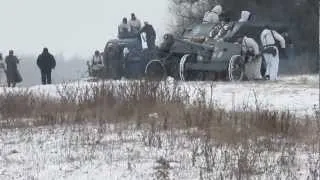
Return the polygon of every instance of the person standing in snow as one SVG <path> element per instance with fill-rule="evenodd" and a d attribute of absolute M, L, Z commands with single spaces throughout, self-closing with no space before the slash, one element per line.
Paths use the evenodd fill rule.
<path fill-rule="evenodd" d="M 146 39 L 147 45 L 150 50 L 155 48 L 156 33 L 152 25 L 150 24 L 146 21 L 144 22 L 144 26 L 139 32 L 139 34 L 144 33 L 146 34 Z"/>
<path fill-rule="evenodd" d="M 1 87 L 6 86 L 7 81 L 6 72 L 6 66 L 4 61 L 3 60 L 2 54 L 0 52 L 0 85 Z"/>
<path fill-rule="evenodd" d="M 128 23 L 127 18 L 124 17 L 122 20 L 122 22 L 118 27 L 118 37 L 120 38 L 124 38 L 128 37 L 131 31 L 130 25 Z"/>
<path fill-rule="evenodd" d="M 240 22 L 246 22 L 251 20 L 252 18 L 252 14 L 248 11 L 241 11 L 241 16 L 239 20 L 237 21 Z"/>
<path fill-rule="evenodd" d="M 203 20 L 203 23 L 218 23 L 220 22 L 220 18 L 219 17 L 222 13 L 222 6 L 220 5 L 216 5 L 213 9 L 205 13 Z"/>
<path fill-rule="evenodd" d="M 41 72 L 41 77 L 42 83 L 43 85 L 47 84 L 51 84 L 52 83 L 51 76 L 52 68 L 53 70 L 56 66 L 56 62 L 54 56 L 49 53 L 48 48 L 44 48 L 42 53 L 38 56 L 37 61 L 37 65 L 39 68 Z"/>
<path fill-rule="evenodd" d="M 138 19 L 136 17 L 134 13 L 131 13 L 131 18 L 129 22 L 130 28 L 131 28 L 131 32 L 135 34 L 138 34 L 140 29 L 141 29 L 141 21 Z"/>
<path fill-rule="evenodd" d="M 284 49 L 285 49 L 286 45 L 285 40 L 277 31 L 273 30 L 270 29 L 269 26 L 265 26 L 260 36 L 261 42 L 263 47 L 263 51 L 262 52 L 266 62 L 266 70 L 265 77 L 266 79 L 274 81 L 278 79 L 279 59 L 279 50 L 277 46 L 276 45 L 276 40 L 278 40 L 282 49 Z M 282 51 L 285 52 L 284 50 Z"/>
<path fill-rule="evenodd" d="M 250 80 L 257 80 L 262 79 L 261 72 L 260 72 L 262 61 L 262 57 L 261 59 L 258 43 L 252 38 L 250 38 L 246 36 L 243 36 L 245 37 L 239 39 L 239 41 L 241 44 L 241 52 L 243 56 L 245 59 L 245 74 L 249 81 Z"/>
<path fill-rule="evenodd" d="M 17 78 L 21 79 L 21 78 L 17 76 L 21 76 L 20 75 L 18 71 L 18 65 L 19 61 L 17 57 L 14 54 L 13 50 L 11 50 L 10 49 L 9 54 L 5 59 L 6 64 L 7 68 L 6 72 L 7 76 L 7 79 L 8 87 L 14 87 L 16 86 L 16 82 L 21 80 L 17 80 Z"/>

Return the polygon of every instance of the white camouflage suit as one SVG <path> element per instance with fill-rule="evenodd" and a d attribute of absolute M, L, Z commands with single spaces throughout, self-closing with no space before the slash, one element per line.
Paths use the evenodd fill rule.
<path fill-rule="evenodd" d="M 260 37 L 263 48 L 271 47 L 275 48 L 276 52 L 276 54 L 274 57 L 272 54 L 268 53 L 263 53 L 266 63 L 266 72 L 265 77 L 269 76 L 269 79 L 273 81 L 278 80 L 279 60 L 279 51 L 276 45 L 274 44 L 276 43 L 275 39 L 279 41 L 280 43 L 281 48 L 285 48 L 285 39 L 277 32 L 273 30 L 272 31 L 268 29 L 264 29 L 262 32 Z"/>
<path fill-rule="evenodd" d="M 260 70 L 261 68 L 262 60 L 260 56 L 256 56 L 259 55 L 259 47 L 256 41 L 252 38 L 250 38 L 246 36 L 244 36 L 242 42 L 242 51 L 245 55 L 248 52 L 252 52 L 255 57 L 251 57 L 247 60 L 249 60 L 245 65 L 245 74 L 248 79 L 248 80 L 252 80 L 261 79 L 262 78 Z"/>
<path fill-rule="evenodd" d="M 136 34 L 138 34 L 140 29 L 141 29 L 141 21 L 138 19 L 133 20 L 131 19 L 128 24 L 129 24 L 132 32 Z"/>
<path fill-rule="evenodd" d="M 206 12 L 203 19 L 203 23 L 216 23 L 220 22 L 219 16 L 222 14 L 222 6 L 220 5 L 215 6 L 211 11 Z"/>
<path fill-rule="evenodd" d="M 247 22 L 248 21 L 251 14 L 249 11 L 241 11 L 241 16 L 238 22 Z"/>
<path fill-rule="evenodd" d="M 104 64 L 103 62 L 103 58 L 100 54 L 98 55 L 94 55 L 92 59 L 92 68 L 96 70 L 98 70 L 102 68 L 103 68 Z"/>

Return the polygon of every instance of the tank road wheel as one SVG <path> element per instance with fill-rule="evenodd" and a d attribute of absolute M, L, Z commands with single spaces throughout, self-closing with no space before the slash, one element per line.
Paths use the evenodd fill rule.
<path fill-rule="evenodd" d="M 188 54 L 186 54 L 181 58 L 179 66 L 179 72 L 180 80 L 184 81 L 201 80 L 203 79 L 203 73 L 201 72 L 194 71 L 186 69 L 186 64 L 194 62 L 194 59 L 192 55 Z"/>
<path fill-rule="evenodd" d="M 237 55 L 233 55 L 235 56 L 232 56 L 229 62 L 228 69 L 228 79 L 231 81 L 241 81 L 243 79 L 244 75 L 244 61 L 242 57 L 243 56 Z"/>
<path fill-rule="evenodd" d="M 148 62 L 145 69 L 145 74 L 147 78 L 154 80 L 162 80 L 166 78 L 167 74 L 166 69 L 163 63 L 159 60 L 152 60 Z"/>

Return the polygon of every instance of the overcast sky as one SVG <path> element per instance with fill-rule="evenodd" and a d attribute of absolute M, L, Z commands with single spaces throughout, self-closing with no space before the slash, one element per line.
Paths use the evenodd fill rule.
<path fill-rule="evenodd" d="M 88 56 L 92 54 L 95 49 L 103 49 L 107 40 L 116 36 L 118 24 L 121 22 L 123 16 L 130 17 L 130 12 L 135 12 L 137 16 L 141 21 L 147 20 L 156 28 L 159 38 L 167 29 L 168 9 L 167 0 L 1 0 L 0 20 L 1 24 L 0 35 L 0 52 L 6 56 L 8 49 L 14 49 L 17 54 L 37 54 L 41 52 L 43 47 L 46 45 L 53 54 L 63 53 L 67 58 L 75 55 Z"/>

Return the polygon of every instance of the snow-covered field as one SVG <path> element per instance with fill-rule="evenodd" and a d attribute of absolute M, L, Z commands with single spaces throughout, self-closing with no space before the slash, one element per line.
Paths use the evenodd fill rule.
<path fill-rule="evenodd" d="M 99 133 L 99 127 L 89 126 L 44 127 L 42 128 L 2 130 L 0 137 L 0 180 L 15 179 L 95 179 L 99 180 L 106 179 L 114 180 L 119 179 L 202 179 L 234 179 L 241 174 L 243 179 L 247 173 L 259 179 L 307 179 L 313 177 L 319 177 L 318 170 L 320 157 L 318 152 L 303 150 L 289 146 L 285 143 L 274 144 L 281 150 L 275 153 L 254 145 L 247 149 L 240 146 L 228 146 L 211 143 L 207 144 L 200 138 L 188 139 L 186 134 L 175 132 L 160 133 L 156 132 L 152 135 L 144 130 L 128 129 L 109 125 L 104 133 Z"/>
<path fill-rule="evenodd" d="M 243 109 L 244 107 L 255 108 L 257 107 L 262 108 L 267 108 L 273 110 L 289 110 L 293 112 L 298 116 L 311 115 L 315 113 L 315 108 L 319 103 L 319 76 L 295 76 L 293 77 L 283 77 L 277 82 L 259 82 L 223 83 L 225 82 L 217 83 L 194 83 L 194 85 L 185 84 L 183 85 L 192 90 L 198 88 L 205 88 L 207 93 L 210 94 L 206 97 L 212 97 L 216 102 L 216 103 L 229 110 L 234 108 L 239 109 Z"/>
<path fill-rule="evenodd" d="M 0 137 L 0 180 L 19 179 L 44 179 L 48 180 L 65 179 L 83 180 L 88 179 L 96 180 L 141 179 L 202 179 L 235 179 L 241 175 L 242 179 L 246 179 L 247 173 L 256 179 L 308 179 L 312 177 L 319 178 L 320 156 L 318 151 L 306 150 L 283 143 L 273 145 L 280 150 L 275 152 L 250 143 L 248 150 L 244 147 L 211 143 L 206 144 L 202 138 L 187 138 L 186 134 L 171 131 L 166 133 L 156 132 L 152 134 L 146 130 L 127 129 L 110 125 L 104 133 L 99 133 L 99 127 L 88 126 L 56 127 L 49 127 L 14 130 L 2 130 Z"/>
<path fill-rule="evenodd" d="M 247 144 L 234 145 L 220 144 L 213 141 L 207 142 L 204 137 L 191 130 L 182 131 L 170 130 L 166 131 L 154 130 L 148 126 L 139 128 L 129 124 L 109 124 L 103 126 L 90 125 L 81 125 L 47 126 L 35 128 L 0 129 L 0 180 L 19 179 L 111 179 L 236 179 L 240 176 L 244 179 L 250 179 L 245 175 L 249 174 L 255 179 L 303 179 L 320 178 L 320 155 L 317 147 L 311 148 L 297 145 L 282 141 L 281 137 L 267 147 L 267 144 L 261 146 L 261 142 L 254 142 Z M 226 82 L 178 82 L 178 86 L 187 90 L 193 99 L 197 98 L 194 92 L 198 89 L 204 90 L 207 96 L 226 109 L 241 108 L 248 106 L 253 108 L 257 106 L 276 110 L 289 109 L 296 112 L 300 116 L 308 115 L 314 116 L 315 108 L 319 101 L 319 92 L 318 85 L 319 79 L 317 75 L 283 77 L 277 82 L 244 82 L 240 83 Z M 51 96 L 59 97 L 57 89 L 64 85 L 50 85 L 46 86 L 36 86 L 29 88 L 32 92 L 41 93 L 47 93 Z M 89 82 L 82 81 L 69 84 L 70 86 L 81 87 L 94 84 Z M 20 91 L 26 88 L 20 87 L 12 89 L 1 89 L 0 93 L 6 90 Z M 124 81 L 114 81 L 111 83 L 127 83 Z M 150 120 L 156 121 L 156 117 L 150 116 Z M 173 84 L 172 80 L 168 79 L 167 83 Z"/>
<path fill-rule="evenodd" d="M 242 82 L 238 83 L 230 82 L 178 82 L 178 86 L 187 91 L 193 100 L 197 99 L 198 92 L 202 90 L 206 92 L 206 97 L 222 107 L 228 110 L 248 108 L 267 108 L 273 110 L 289 110 L 293 112 L 298 116 L 302 116 L 306 115 L 313 116 L 315 111 L 315 106 L 317 109 L 319 102 L 319 75 L 300 75 L 298 76 L 289 76 L 281 77 L 278 82 Z M 56 97 L 60 97 L 56 89 L 62 89 L 60 85 L 49 85 L 45 86 L 35 86 L 28 88 L 37 94 L 41 93 Z M 80 87 L 90 86 L 96 84 L 85 81 L 81 81 L 72 83 L 67 86 L 76 87 Z M 125 80 L 120 81 L 112 81 L 109 83 L 117 84 L 128 82 Z M 166 82 L 169 84 L 168 87 L 173 84 L 173 80 L 169 78 Z"/>

